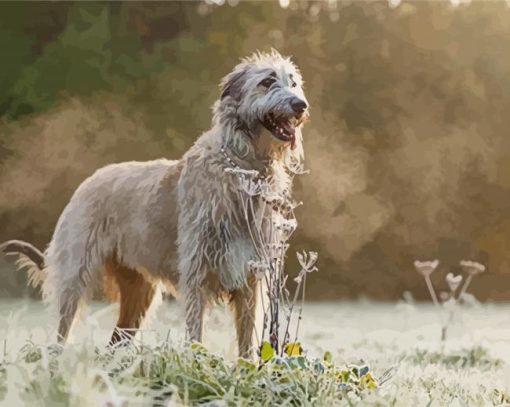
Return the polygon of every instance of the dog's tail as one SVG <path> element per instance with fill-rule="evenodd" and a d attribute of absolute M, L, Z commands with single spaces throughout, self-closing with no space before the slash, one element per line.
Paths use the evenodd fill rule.
<path fill-rule="evenodd" d="M 17 255 L 18 257 L 16 264 L 17 268 L 22 270 L 24 267 L 27 271 L 28 279 L 29 284 L 36 288 L 40 287 L 46 278 L 46 274 L 44 270 L 44 254 L 30 243 L 18 240 L 10 240 L 0 244 L 0 253 L 3 253 L 7 255 Z"/>

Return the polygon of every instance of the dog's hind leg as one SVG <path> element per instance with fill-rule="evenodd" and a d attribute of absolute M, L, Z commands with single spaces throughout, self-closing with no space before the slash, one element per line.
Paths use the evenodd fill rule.
<path fill-rule="evenodd" d="M 58 336 L 57 338 L 58 342 L 63 343 L 66 341 L 78 309 L 80 298 L 76 298 L 73 296 L 68 297 L 65 293 L 60 297 L 63 299 L 59 308 L 59 315 L 60 319 L 58 329 Z"/>
<path fill-rule="evenodd" d="M 114 277 L 116 283 L 120 294 L 120 312 L 117 324 L 110 340 L 110 345 L 114 345 L 119 342 L 125 340 L 131 340 L 134 336 L 139 328 L 145 317 L 148 309 L 155 298 L 157 290 L 153 283 L 149 282 L 137 271 L 112 261 L 106 263 L 106 272 Z"/>
<path fill-rule="evenodd" d="M 59 280 L 58 285 L 55 284 L 56 277 L 62 276 L 62 273 L 52 273 L 45 282 L 46 290 L 44 294 L 51 297 L 55 296 L 57 300 L 59 317 L 58 335 L 57 338 L 58 342 L 62 343 L 66 342 L 80 305 L 87 302 L 90 291 L 90 274 L 84 267 L 75 275 L 71 274 L 72 277 Z"/>

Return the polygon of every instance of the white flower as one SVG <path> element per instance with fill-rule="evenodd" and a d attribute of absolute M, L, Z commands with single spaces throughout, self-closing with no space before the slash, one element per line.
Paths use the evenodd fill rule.
<path fill-rule="evenodd" d="M 284 199 L 279 195 L 275 194 L 271 194 L 266 192 L 266 193 L 262 195 L 262 198 L 266 203 L 280 206 L 284 203 Z"/>
<path fill-rule="evenodd" d="M 252 260 L 248 261 L 248 266 L 250 269 L 250 271 L 261 270 L 265 271 L 268 267 L 268 266 L 265 262 L 261 261 L 257 261 Z"/>
<path fill-rule="evenodd" d="M 486 270 L 485 266 L 480 263 L 468 260 L 461 260 L 460 265 L 467 274 L 471 275 L 475 275 L 481 273 L 482 273 Z"/>
<path fill-rule="evenodd" d="M 254 274 L 257 279 L 260 280 L 263 278 L 265 273 L 270 269 L 268 264 L 264 262 L 260 261 L 254 261 L 252 260 L 247 263 L 250 272 Z"/>
<path fill-rule="evenodd" d="M 463 278 L 461 274 L 456 276 L 455 277 L 453 273 L 448 273 L 446 277 L 446 281 L 452 293 L 455 293 L 461 283 Z"/>
<path fill-rule="evenodd" d="M 292 209 L 294 209 L 298 207 L 303 205 L 303 202 L 301 201 L 294 201 L 290 204 L 292 205 Z"/>
<path fill-rule="evenodd" d="M 302 268 L 307 272 L 312 272 L 318 270 L 318 268 L 314 266 L 318 258 L 318 253 L 316 252 L 307 252 L 303 251 L 303 253 L 298 253 L 300 252 L 296 252 L 297 258 Z"/>
<path fill-rule="evenodd" d="M 439 264 L 439 262 L 437 259 L 433 261 L 421 261 L 415 260 L 414 265 L 417 271 L 424 276 L 430 276 L 431 273 L 436 269 Z"/>
<path fill-rule="evenodd" d="M 273 221 L 273 225 L 276 230 L 280 231 L 282 236 L 282 240 L 287 241 L 290 237 L 297 227 L 297 223 L 296 219 L 293 218 L 289 219 L 285 219 L 282 217 L 276 217 Z"/>
<path fill-rule="evenodd" d="M 239 168 L 234 168 L 228 167 L 224 169 L 225 173 L 238 175 L 240 185 L 239 189 L 247 193 L 248 195 L 253 196 L 257 195 L 261 193 L 261 182 L 260 173 L 255 170 L 246 170 Z"/>
<path fill-rule="evenodd" d="M 309 174 L 310 171 L 304 169 L 304 165 L 302 163 L 298 162 L 292 162 L 287 167 L 289 171 L 295 175 L 300 175 Z"/>
<path fill-rule="evenodd" d="M 261 190 L 260 185 L 260 183 L 258 179 L 254 179 L 247 177 L 240 177 L 239 184 L 240 182 L 240 189 L 242 190 L 250 196 L 254 196 L 259 195 Z"/>
<path fill-rule="evenodd" d="M 266 245 L 266 248 L 271 258 L 275 258 L 276 259 L 284 256 L 289 246 L 289 245 L 283 242 L 279 242 L 281 243 L 271 243 Z"/>

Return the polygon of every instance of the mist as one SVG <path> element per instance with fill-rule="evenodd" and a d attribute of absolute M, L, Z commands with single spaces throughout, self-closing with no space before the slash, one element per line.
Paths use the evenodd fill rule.
<path fill-rule="evenodd" d="M 509 8 L 503 3 L 476 3 L 455 7 L 448 3 L 404 3 L 393 9 L 385 1 L 372 4 L 292 2 L 287 10 L 267 2 L 217 7 L 212 5 L 155 3 L 141 9 L 137 3 L 71 5 L 65 13 L 52 6 L 40 6 L 61 25 L 44 23 L 36 29 L 47 33 L 45 38 L 33 35 L 35 22 L 26 17 L 24 31 L 31 45 L 23 58 L 10 58 L 9 79 L 14 85 L 6 88 L 0 130 L 0 238 L 30 240 L 42 248 L 49 242 L 56 220 L 78 185 L 100 167 L 113 162 L 180 157 L 211 121 L 210 107 L 219 94 L 218 82 L 244 55 L 274 47 L 293 58 L 302 71 L 311 108 L 311 121 L 304 129 L 306 165 L 311 174 L 299 177 L 295 193 L 304 204 L 297 212 L 299 227 L 290 251 L 306 248 L 318 250 L 320 272 L 308 280 L 311 299 L 355 298 L 394 299 L 411 290 L 418 299 L 426 298 L 426 288 L 411 266 L 414 259 L 440 259 L 442 272 L 457 270 L 460 259 L 472 259 L 484 263 L 489 270 L 472 289 L 479 298 L 495 300 L 510 299 L 509 281 L 510 207 L 509 125 L 510 77 Z M 88 85 L 79 89 L 69 84 L 75 77 L 83 77 Z"/>

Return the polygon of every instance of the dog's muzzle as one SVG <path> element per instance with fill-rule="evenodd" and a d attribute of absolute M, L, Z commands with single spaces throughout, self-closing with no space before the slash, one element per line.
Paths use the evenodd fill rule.
<path fill-rule="evenodd" d="M 295 115 L 276 115 L 273 113 L 266 114 L 261 122 L 266 129 L 270 131 L 273 136 L 278 139 L 285 142 L 290 142 L 292 148 L 294 147 L 295 139 L 295 133 L 296 129 L 304 120 L 306 110 L 308 106 L 304 101 L 294 96 L 289 102 L 291 108 Z"/>

